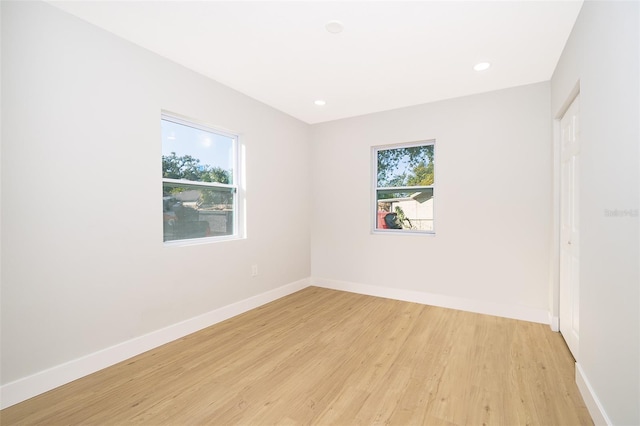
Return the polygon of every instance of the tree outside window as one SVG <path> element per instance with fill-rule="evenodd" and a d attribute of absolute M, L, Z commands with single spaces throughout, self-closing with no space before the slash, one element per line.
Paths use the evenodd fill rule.
<path fill-rule="evenodd" d="M 434 192 L 435 178 L 434 169 L 435 141 L 380 147 L 374 147 L 373 152 L 375 168 L 375 207 L 376 215 L 374 231 L 434 233 Z"/>

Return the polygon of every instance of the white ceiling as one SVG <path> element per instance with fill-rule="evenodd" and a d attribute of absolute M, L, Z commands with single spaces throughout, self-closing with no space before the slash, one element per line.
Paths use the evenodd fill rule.
<path fill-rule="evenodd" d="M 582 0 L 558 1 L 448 1 L 291 1 L 285 2 L 263 1 L 254 2 L 238 1 L 49 1 L 55 6 L 308 123 L 315 123 L 521 85 L 549 80 L 582 4 Z M 339 19 L 344 25 L 344 31 L 338 35 L 325 31 L 325 23 Z M 483 73 L 471 69 L 479 61 L 491 61 L 492 67 Z M 315 99 L 324 99 L 327 104 L 321 108 L 313 104 Z"/>

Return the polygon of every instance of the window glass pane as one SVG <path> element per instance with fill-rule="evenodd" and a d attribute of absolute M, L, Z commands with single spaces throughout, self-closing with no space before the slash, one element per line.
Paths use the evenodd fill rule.
<path fill-rule="evenodd" d="M 407 192 L 388 190 L 376 190 L 377 218 L 376 229 L 407 229 L 421 231 L 433 231 L 434 212 L 433 205 L 433 196 L 434 192 L 433 188 L 421 188 L 411 192 Z"/>
<path fill-rule="evenodd" d="M 204 187 L 200 186 L 163 183 L 163 213 L 164 241 L 220 236 L 233 235 L 234 231 L 233 217 L 235 201 L 234 197 L 235 193 L 233 188 Z"/>
<path fill-rule="evenodd" d="M 214 182 L 233 184 L 235 157 L 235 139 L 231 137 L 162 119 L 162 144 L 163 178 L 178 179 L 185 179 L 193 181 Z"/>
<path fill-rule="evenodd" d="M 379 150 L 377 152 L 377 187 L 427 186 L 434 184 L 434 145 L 426 145 Z"/>

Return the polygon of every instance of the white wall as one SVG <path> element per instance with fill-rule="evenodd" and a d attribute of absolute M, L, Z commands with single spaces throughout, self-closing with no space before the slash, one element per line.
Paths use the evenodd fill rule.
<path fill-rule="evenodd" d="M 638 217 L 606 217 L 605 210 L 637 210 L 639 206 L 639 123 L 640 111 L 639 26 L 640 2 L 614 2 L 586 1 L 579 16 L 551 81 L 552 111 L 554 119 L 561 113 L 563 105 L 578 82 L 580 87 L 581 124 L 580 223 L 581 240 L 580 297 L 580 342 L 577 362 L 596 399 L 601 405 L 605 419 L 617 425 L 640 424 L 640 315 L 639 234 Z"/>
<path fill-rule="evenodd" d="M 444 296 L 471 301 L 479 306 L 500 306 L 540 312 L 547 321 L 550 229 L 551 223 L 551 135 L 549 83 L 532 85 L 315 125 L 312 129 L 313 206 L 312 211 L 312 275 L 317 282 L 342 282 L 391 289 L 390 296 L 406 291 Z M 372 200 L 371 146 L 425 140 L 436 139 L 435 170 L 435 236 L 397 235 L 371 234 Z"/>
<path fill-rule="evenodd" d="M 133 338 L 310 276 L 309 197 L 309 126 L 245 96 L 40 2 L 2 2 L 2 295 L 1 308 L 2 337 L 1 368 L 3 385 Z M 164 109 L 239 133 L 247 156 L 248 238 L 244 240 L 165 249 L 162 244 L 160 111 Z M 286 211 L 277 211 L 278 200 L 294 196 L 296 203 L 287 203 Z M 259 276 L 251 278 L 251 264 L 259 265 Z"/>

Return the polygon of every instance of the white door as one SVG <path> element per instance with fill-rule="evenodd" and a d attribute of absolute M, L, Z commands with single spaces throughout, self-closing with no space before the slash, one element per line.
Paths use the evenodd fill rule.
<path fill-rule="evenodd" d="M 580 125 L 579 94 L 561 119 L 561 161 L 560 190 L 560 278 L 559 311 L 560 331 L 575 359 L 578 360 L 579 338 L 579 254 L 580 247 L 579 232 L 579 159 Z"/>

